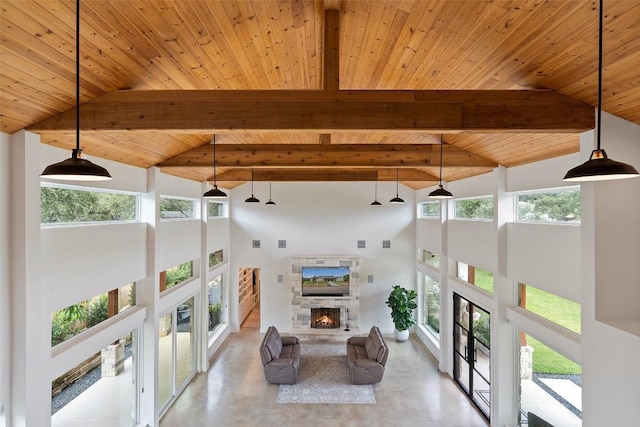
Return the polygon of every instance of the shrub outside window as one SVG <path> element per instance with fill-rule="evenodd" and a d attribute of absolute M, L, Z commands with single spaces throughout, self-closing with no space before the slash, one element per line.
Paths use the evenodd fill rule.
<path fill-rule="evenodd" d="M 64 186 L 56 186 L 44 183 L 40 188 L 41 216 L 41 224 L 63 224 L 105 222 L 128 222 L 137 220 L 138 195 L 130 193 L 118 192 L 111 192 L 95 189 L 82 189 Z"/>
<path fill-rule="evenodd" d="M 493 220 L 493 208 L 494 210 L 493 196 L 487 196 L 485 197 L 463 199 L 458 199 L 454 200 L 454 218 L 459 219 L 484 220 Z"/>
<path fill-rule="evenodd" d="M 195 207 L 196 201 L 191 199 L 181 199 L 177 198 L 161 197 L 160 200 L 160 218 L 165 220 L 170 219 L 176 220 L 183 219 L 191 219 L 196 218 L 196 211 Z"/>
<path fill-rule="evenodd" d="M 518 298 L 518 306 L 544 318 L 578 334 L 581 334 L 581 306 L 580 304 L 526 284 L 519 283 Z"/>
<path fill-rule="evenodd" d="M 439 218 L 440 214 L 440 202 L 438 201 L 436 202 L 433 201 L 429 202 L 425 202 L 421 203 L 420 217 L 424 218 Z"/>
<path fill-rule="evenodd" d="M 128 309 L 136 305 L 136 283 L 130 283 L 124 286 L 77 303 L 55 312 L 52 315 L 51 345 L 54 346 L 69 339 L 115 315 Z"/>
<path fill-rule="evenodd" d="M 488 292 L 493 293 L 494 291 L 494 277 L 492 272 L 458 261 L 456 265 L 456 273 L 458 278 L 470 284 L 478 287 Z"/>
<path fill-rule="evenodd" d="M 570 223 L 580 223 L 581 215 L 581 194 L 579 188 L 571 187 L 567 189 L 561 189 L 549 191 L 525 192 L 516 194 L 516 199 L 517 211 L 516 215 L 517 221 L 532 221 L 547 222 Z"/>
<path fill-rule="evenodd" d="M 424 280 L 424 316 L 423 323 L 431 330 L 437 334 L 439 334 L 440 317 L 440 283 L 425 275 Z"/>
<path fill-rule="evenodd" d="M 181 264 L 170 268 L 160 273 L 160 292 L 164 291 L 184 282 L 193 276 L 193 261 L 188 261 Z"/>

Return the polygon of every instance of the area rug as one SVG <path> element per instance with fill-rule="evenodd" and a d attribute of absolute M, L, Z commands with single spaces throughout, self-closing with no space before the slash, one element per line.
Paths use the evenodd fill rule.
<path fill-rule="evenodd" d="M 297 383 L 292 385 L 280 385 L 277 397 L 276 403 L 367 404 L 376 404 L 375 396 L 371 385 L 354 385 L 350 383 L 346 353 L 346 344 L 315 344 L 303 343 L 302 348 L 302 354 L 299 378 Z"/>

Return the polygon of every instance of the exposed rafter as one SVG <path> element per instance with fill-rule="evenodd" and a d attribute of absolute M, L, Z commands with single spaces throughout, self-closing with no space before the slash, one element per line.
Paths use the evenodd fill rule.
<path fill-rule="evenodd" d="M 474 91 L 343 91 L 185 91 L 169 90 L 165 91 L 120 91 L 112 92 L 83 105 L 81 109 L 81 123 L 84 130 L 127 130 L 138 131 L 161 130 L 186 133 L 206 133 L 214 130 L 271 131 L 275 130 L 329 132 L 340 130 L 380 130 L 441 132 L 446 131 L 518 131 L 537 132 L 544 131 L 581 132 L 594 128 L 594 112 L 592 107 L 551 91 Z M 29 130 L 36 132 L 68 131 L 75 127 L 75 108 L 32 126 Z"/>
<path fill-rule="evenodd" d="M 325 144 L 319 145 L 299 144 L 219 144 L 217 148 L 216 164 L 221 167 L 337 167 L 343 168 L 376 167 L 420 167 L 439 165 L 439 146 L 428 144 L 399 144 L 395 145 L 383 144 Z M 188 151 L 163 162 L 157 166 L 200 167 L 210 165 L 213 160 L 210 146 L 206 145 Z M 445 146 L 445 166 L 468 167 L 496 167 L 496 163 L 452 146 Z"/>

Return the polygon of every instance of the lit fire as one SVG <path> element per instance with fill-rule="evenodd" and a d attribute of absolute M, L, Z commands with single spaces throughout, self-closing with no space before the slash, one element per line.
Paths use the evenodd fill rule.
<path fill-rule="evenodd" d="M 323 326 L 329 326 L 333 325 L 333 321 L 329 316 L 325 315 L 322 316 L 316 321 L 316 325 Z"/>

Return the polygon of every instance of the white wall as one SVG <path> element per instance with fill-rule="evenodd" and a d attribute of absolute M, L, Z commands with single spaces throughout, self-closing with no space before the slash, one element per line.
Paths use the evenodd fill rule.
<path fill-rule="evenodd" d="M 629 180 L 582 184 L 583 205 L 582 238 L 582 284 L 583 288 L 582 325 L 583 407 L 583 423 L 585 427 L 608 425 L 638 425 L 637 411 L 640 400 L 640 366 L 637 359 L 640 354 L 640 288 L 639 284 L 640 266 L 638 259 L 640 244 L 638 214 L 640 210 L 640 177 Z M 640 166 L 640 127 L 608 114 L 603 114 L 602 131 L 602 145 L 611 159 L 633 164 L 637 170 Z M 583 135 L 581 153 L 584 161 L 593 149 L 592 133 Z"/>
<path fill-rule="evenodd" d="M 10 380 L 9 376 L 10 368 L 11 327 L 9 286 L 10 282 L 10 219 L 11 203 L 2 203 L 0 207 L 0 426 L 4 427 L 6 423 L 6 414 L 10 407 Z M 11 187 L 9 135 L 0 132 L 0 200 L 9 201 Z"/>
<path fill-rule="evenodd" d="M 387 333 L 393 330 L 389 309 L 384 303 L 393 285 L 400 284 L 409 288 L 415 288 L 415 202 L 412 191 L 400 185 L 400 197 L 406 201 L 401 205 L 392 205 L 385 201 L 395 196 L 395 183 L 379 183 L 378 198 L 384 205 L 377 207 L 370 206 L 374 195 L 374 183 L 272 183 L 272 197 L 278 206 L 268 207 L 264 205 L 268 198 L 268 183 L 254 184 L 254 193 L 262 202 L 258 204 L 243 203 L 251 191 L 248 184 L 232 190 L 231 247 L 232 256 L 230 273 L 231 299 L 237 301 L 237 272 L 240 267 L 261 267 L 261 330 L 273 324 L 282 331 L 290 330 L 291 314 L 290 310 L 291 298 L 291 257 L 296 255 L 351 254 L 360 256 L 360 295 L 361 329 L 365 330 L 375 324 Z M 287 240 L 287 249 L 277 249 L 278 240 Z M 261 240 L 261 249 L 252 249 L 252 240 Z M 366 249 L 357 249 L 357 240 L 366 240 Z M 382 240 L 391 240 L 391 249 L 382 249 Z M 277 275 L 283 275 L 283 283 L 278 283 Z M 369 275 L 373 275 L 373 283 L 366 283 Z"/>

